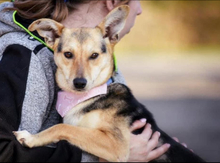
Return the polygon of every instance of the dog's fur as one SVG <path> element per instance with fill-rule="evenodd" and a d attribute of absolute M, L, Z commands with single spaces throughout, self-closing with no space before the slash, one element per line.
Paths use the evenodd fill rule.
<path fill-rule="evenodd" d="M 134 121 L 145 117 L 152 126 L 153 131 L 158 131 L 161 133 L 160 142 L 172 144 L 169 151 L 162 157 L 154 161 L 200 162 L 204 161 L 186 148 L 176 142 L 158 127 L 151 113 L 141 104 L 134 97 L 128 87 L 122 84 L 112 84 L 108 86 L 108 91 L 106 95 L 100 95 L 79 104 L 70 111 L 64 118 L 64 124 L 59 124 L 35 135 L 32 135 L 25 131 L 14 132 L 20 143 L 26 146 L 31 147 L 41 146 L 62 140 L 66 140 L 71 143 L 92 154 L 110 161 L 127 161 L 129 154 L 130 131 L 129 128 Z M 120 6 L 112 11 L 96 28 L 82 28 L 70 29 L 66 28 L 61 24 L 49 19 L 41 19 L 33 22 L 28 29 L 32 31 L 37 30 L 40 35 L 45 38 L 47 45 L 54 50 L 54 57 L 57 67 L 56 80 L 60 88 L 66 91 L 72 92 L 81 92 L 88 91 L 93 88 L 101 85 L 107 82 L 114 72 L 113 50 L 115 45 L 118 41 L 118 34 L 124 27 L 129 10 L 129 6 Z M 73 81 L 76 79 L 82 79 L 87 82 L 85 87 L 81 88 L 76 87 Z M 136 134 L 142 133 L 143 128 L 134 132 Z"/>

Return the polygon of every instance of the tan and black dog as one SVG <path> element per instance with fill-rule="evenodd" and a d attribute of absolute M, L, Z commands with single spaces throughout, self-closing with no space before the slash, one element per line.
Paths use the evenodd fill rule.
<path fill-rule="evenodd" d="M 98 95 L 79 104 L 70 110 L 64 118 L 64 124 L 59 124 L 35 135 L 32 135 L 26 131 L 19 131 L 14 133 L 20 143 L 30 148 L 45 145 L 63 140 L 67 140 L 70 143 L 77 146 L 83 150 L 109 161 L 127 161 L 129 154 L 130 131 L 129 128 L 134 121 L 145 117 L 152 126 L 152 131 L 159 131 L 161 135 L 160 139 L 161 143 L 167 143 L 171 144 L 169 151 L 162 157 L 154 161 L 189 162 L 202 162 L 202 159 L 183 146 L 176 142 L 159 128 L 150 112 L 141 104 L 134 97 L 128 87 L 122 84 L 109 84 L 107 94 L 103 95 Z M 57 66 L 56 79 L 58 85 L 62 90 L 70 92 L 83 92 L 88 91 L 107 82 L 114 72 L 113 49 L 118 40 L 118 35 L 124 27 L 129 11 L 129 7 L 125 5 L 118 7 L 108 14 L 104 20 L 99 25 L 94 28 L 76 28 L 70 29 L 66 28 L 61 24 L 50 19 L 40 19 L 32 23 L 29 28 L 30 31 L 37 30 L 40 35 L 45 38 L 47 45 L 54 50 L 54 58 Z M 135 135 L 141 133 L 143 129 L 135 131 Z"/>

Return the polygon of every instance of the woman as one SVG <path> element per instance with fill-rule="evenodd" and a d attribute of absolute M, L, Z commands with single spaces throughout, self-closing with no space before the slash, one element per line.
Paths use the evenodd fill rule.
<path fill-rule="evenodd" d="M 76 147 L 72 146 L 65 141 L 61 141 L 52 146 L 29 149 L 21 146 L 16 140 L 11 131 L 23 130 L 27 130 L 33 134 L 45 129 L 53 125 L 61 122 L 61 119 L 55 110 L 56 92 L 56 87 L 54 79 L 55 65 L 53 59 L 53 52 L 47 48 L 42 38 L 37 33 L 28 31 L 27 28 L 34 20 L 41 18 L 51 18 L 71 28 L 76 27 L 94 27 L 101 22 L 104 17 L 113 9 L 120 4 L 128 4 L 130 7 L 130 12 L 126 26 L 120 34 L 120 39 L 128 33 L 134 24 L 136 16 L 141 14 L 141 7 L 139 1 L 127 1 L 113 0 L 95 1 L 73 0 L 37 0 L 19 0 L 12 3 L 4 3 L 0 5 L 0 98 L 0 161 L 11 161 L 15 162 L 20 161 L 38 162 L 43 161 L 63 162 L 82 161 L 93 161 L 98 158 L 92 158 L 85 153 L 82 154 L 81 150 Z M 166 144 L 156 149 L 160 135 L 157 131 L 152 135 L 150 124 L 146 124 L 146 119 L 142 119 L 133 123 L 131 128 L 131 132 L 146 125 L 142 134 L 138 135 L 131 134 L 130 156 L 129 161 L 150 161 L 160 156 L 168 150 L 170 145 Z M 115 75 L 111 78 L 110 82 L 119 82 L 124 83 L 124 79 L 118 69 Z"/>

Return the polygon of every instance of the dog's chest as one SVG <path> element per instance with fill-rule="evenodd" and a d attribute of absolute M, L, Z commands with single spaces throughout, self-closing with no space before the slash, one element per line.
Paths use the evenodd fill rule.
<path fill-rule="evenodd" d="M 83 111 L 83 109 L 91 104 L 96 100 L 94 99 L 90 99 L 92 100 L 87 100 L 87 101 L 80 104 L 79 104 L 70 110 L 63 119 L 63 123 L 72 125 L 77 126 L 79 126 L 80 122 L 83 121 L 83 117 L 86 115 Z M 99 158 L 93 155 L 83 151 L 82 155 L 82 159 L 81 162 L 99 162 Z M 80 126 L 83 127 L 88 127 L 86 126 Z"/>
<path fill-rule="evenodd" d="M 84 114 L 83 109 L 93 103 L 95 99 L 92 99 L 88 100 L 79 104 L 74 107 L 69 111 L 67 113 L 63 119 L 63 123 L 68 124 L 75 126 L 78 126 L 81 121 L 85 115 L 85 112 Z"/>
<path fill-rule="evenodd" d="M 63 119 L 63 123 L 68 124 L 75 126 L 77 126 L 81 119 L 82 119 L 82 115 L 78 112 L 80 111 L 69 111 L 69 113 L 67 113 L 67 114 Z M 72 110 L 74 110 L 73 108 Z"/>

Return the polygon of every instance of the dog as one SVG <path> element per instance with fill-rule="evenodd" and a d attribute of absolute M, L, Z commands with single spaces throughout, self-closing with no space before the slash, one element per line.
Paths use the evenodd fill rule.
<path fill-rule="evenodd" d="M 66 92 L 70 92 L 78 96 L 99 87 L 106 88 L 106 92 L 88 98 L 82 102 L 76 103 L 70 110 L 66 110 L 64 116 L 64 123 L 53 126 L 35 135 L 32 135 L 26 131 L 18 131 L 14 133 L 18 141 L 23 145 L 31 148 L 46 145 L 51 143 L 55 143 L 61 140 L 65 140 L 87 152 L 111 162 L 118 162 L 127 161 L 129 156 L 130 127 L 133 122 L 142 118 L 146 118 L 151 125 L 153 132 L 158 131 L 161 133 L 160 142 L 172 144 L 170 148 L 162 157 L 154 160 L 156 162 L 162 161 L 173 162 L 204 162 L 204 160 L 180 144 L 175 141 L 157 126 L 156 122 L 152 115 L 145 106 L 140 103 L 133 95 L 130 89 L 125 85 L 117 83 L 111 84 L 107 87 L 105 84 L 110 79 L 114 72 L 114 60 L 113 53 L 115 45 L 119 42 L 119 33 L 124 27 L 129 12 L 129 8 L 126 4 L 116 8 L 108 14 L 102 22 L 94 28 L 76 28 L 70 29 L 55 21 L 50 19 L 40 19 L 33 22 L 29 27 L 29 31 L 36 31 L 44 38 L 47 46 L 54 50 L 54 59 L 57 66 L 56 76 L 56 80 L 59 87 Z M 144 128 L 134 131 L 134 134 L 140 134 Z"/>

